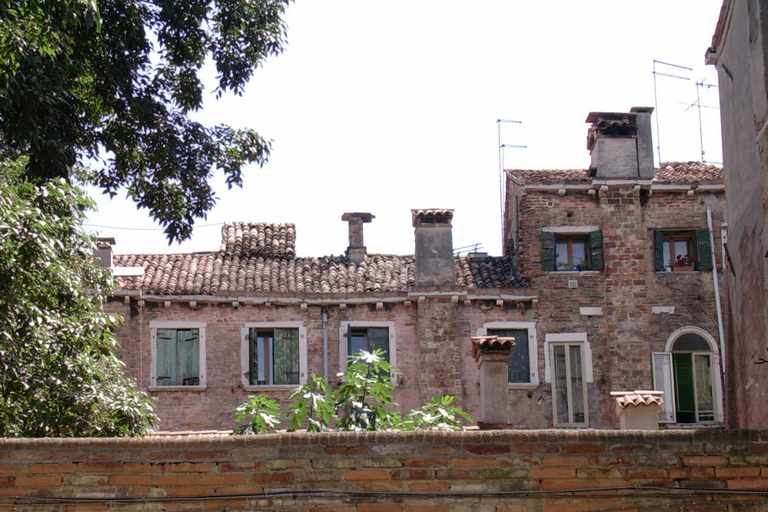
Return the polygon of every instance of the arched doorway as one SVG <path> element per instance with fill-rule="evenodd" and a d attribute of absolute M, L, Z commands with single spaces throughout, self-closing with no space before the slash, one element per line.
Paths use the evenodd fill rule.
<path fill-rule="evenodd" d="M 707 331 L 697 327 L 689 326 L 677 330 L 671 334 L 666 343 L 666 351 L 653 354 L 654 389 L 664 391 L 664 403 L 659 422 L 685 424 L 704 424 L 722 422 L 722 414 L 720 384 L 720 364 L 716 341 Z"/>

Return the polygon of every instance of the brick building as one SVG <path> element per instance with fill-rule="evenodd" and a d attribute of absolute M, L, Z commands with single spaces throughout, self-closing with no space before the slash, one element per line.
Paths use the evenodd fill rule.
<path fill-rule="evenodd" d="M 508 379 L 509 422 L 520 428 L 575 427 L 614 428 L 618 425 L 609 391 L 659 388 L 669 396 L 661 419 L 669 423 L 714 425 L 722 422 L 720 335 L 717 328 L 716 269 L 708 227 L 709 214 L 717 241 L 723 218 L 722 169 L 694 163 L 669 164 L 653 169 L 648 108 L 626 113 L 590 114 L 591 170 L 508 171 L 505 256 L 474 254 L 458 257 L 453 254 L 450 210 L 413 210 L 414 256 L 367 254 L 363 239 L 363 225 L 373 220 L 371 213 L 347 213 L 341 218 L 349 223 L 349 246 L 344 255 L 305 259 L 296 255 L 294 225 L 235 223 L 225 225 L 219 252 L 165 255 L 114 255 L 114 264 L 120 287 L 108 305 L 127 319 L 118 332 L 127 373 L 157 400 L 162 430 L 233 428 L 232 409 L 252 393 L 263 392 L 283 401 L 296 384 L 306 382 L 311 374 L 324 375 L 333 383 L 348 354 L 362 348 L 382 348 L 403 373 L 396 380 L 395 400 L 405 409 L 416 407 L 434 395 L 449 394 L 477 420 L 480 409 L 480 373 L 471 354 L 470 337 L 488 335 L 515 337 Z M 694 260 L 686 271 L 676 258 Z"/>
<path fill-rule="evenodd" d="M 707 52 L 707 63 L 717 66 L 719 88 L 724 162 L 729 171 L 725 178 L 729 224 L 728 243 L 730 265 L 724 277 L 729 306 L 726 317 L 728 338 L 734 341 L 727 362 L 738 371 L 728 372 L 728 401 L 740 405 L 729 410 L 728 424 L 739 428 L 768 429 L 768 415 L 763 401 L 768 391 L 768 369 L 759 362 L 768 358 L 768 189 L 768 82 L 766 74 L 768 67 L 768 7 L 765 2 L 742 0 L 725 0 L 711 45 Z"/>

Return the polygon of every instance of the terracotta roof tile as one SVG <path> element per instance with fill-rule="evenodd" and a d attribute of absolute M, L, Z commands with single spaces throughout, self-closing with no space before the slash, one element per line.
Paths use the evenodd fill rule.
<path fill-rule="evenodd" d="M 723 183 L 723 168 L 699 162 L 664 162 L 655 171 L 654 183 L 666 183 L 670 184 L 681 183 Z M 591 180 L 588 169 L 557 169 L 553 170 L 507 170 L 508 175 L 519 182 L 527 185 L 534 184 L 556 184 L 587 183 Z"/>
<path fill-rule="evenodd" d="M 632 405 L 634 406 L 658 404 L 659 406 L 663 405 L 663 391 L 643 390 L 633 390 L 635 391 L 621 392 L 612 392 L 610 393 L 618 405 L 622 408 Z"/>
<path fill-rule="evenodd" d="M 220 251 L 207 253 L 169 254 L 130 254 L 114 256 L 115 266 L 130 266 L 145 267 L 144 276 L 117 277 L 119 288 L 123 290 L 140 290 L 151 295 L 227 295 L 239 293 L 336 293 L 407 292 L 414 284 L 414 257 L 378 254 L 367 255 L 362 263 L 356 264 L 344 256 L 330 256 L 306 258 L 294 257 L 295 231 L 294 225 L 234 223 L 225 225 L 222 231 L 223 239 Z M 527 287 L 512 258 L 488 257 L 482 259 L 457 257 L 455 263 L 457 285 L 470 289 L 511 288 Z"/>

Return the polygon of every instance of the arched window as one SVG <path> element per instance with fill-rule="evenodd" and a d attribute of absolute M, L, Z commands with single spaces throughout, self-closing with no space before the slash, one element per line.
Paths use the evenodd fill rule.
<path fill-rule="evenodd" d="M 674 332 L 667 340 L 666 352 L 653 353 L 654 389 L 664 391 L 664 405 L 660 415 L 660 422 L 687 424 L 710 423 L 722 421 L 720 401 L 719 362 L 715 341 L 709 333 L 697 327 L 685 327 Z"/>

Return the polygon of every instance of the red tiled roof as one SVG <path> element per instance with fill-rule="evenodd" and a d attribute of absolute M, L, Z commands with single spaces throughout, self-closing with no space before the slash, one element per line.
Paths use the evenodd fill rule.
<path fill-rule="evenodd" d="M 721 183 L 723 179 L 723 168 L 699 162 L 664 162 L 655 171 L 654 183 L 667 183 L 671 184 L 682 183 Z M 553 170 L 507 170 L 508 175 L 514 179 L 527 185 L 534 184 L 556 184 L 587 183 L 591 180 L 588 169 L 557 169 Z"/>
<path fill-rule="evenodd" d="M 294 251 L 295 229 L 293 225 L 234 223 L 226 224 L 222 230 L 222 246 L 219 252 L 179 254 L 130 254 L 113 256 L 116 267 L 141 267 L 145 269 L 143 276 L 116 278 L 120 290 L 140 290 L 151 295 L 225 295 L 239 293 L 335 293 L 406 292 L 415 284 L 414 257 L 378 254 L 368 255 L 362 263 L 356 264 L 344 256 L 329 256 L 310 258 L 297 258 Z M 470 289 L 511 288 L 528 287 L 520 275 L 513 259 L 500 257 L 475 258 L 455 257 L 456 284 Z"/>

